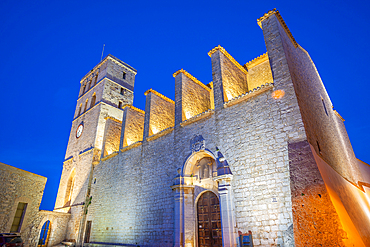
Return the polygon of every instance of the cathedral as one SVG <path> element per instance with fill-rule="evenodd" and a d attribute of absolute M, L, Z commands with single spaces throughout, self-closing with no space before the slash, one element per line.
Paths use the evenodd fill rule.
<path fill-rule="evenodd" d="M 264 246 L 370 246 L 370 166 L 356 158 L 340 114 L 335 110 L 316 68 L 308 53 L 295 40 L 278 11 L 273 9 L 256 21 L 262 30 L 267 52 L 242 65 L 231 56 L 223 46 L 216 46 L 208 52 L 212 66 L 212 82 L 205 84 L 183 68 L 173 74 L 175 86 L 175 100 L 171 99 L 153 89 L 147 89 L 145 109 L 138 109 L 133 104 L 136 69 L 110 54 L 80 80 L 81 85 L 68 142 L 54 212 L 42 211 L 29 238 L 30 245 L 53 246 L 59 244 L 96 247 L 107 246 L 209 247 Z"/>

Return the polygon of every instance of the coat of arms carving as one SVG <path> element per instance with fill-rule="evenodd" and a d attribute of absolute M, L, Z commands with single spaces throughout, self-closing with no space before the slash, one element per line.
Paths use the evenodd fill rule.
<path fill-rule="evenodd" d="M 203 135 L 195 135 L 190 141 L 190 148 L 192 153 L 197 152 L 201 150 L 204 150 L 205 148 L 205 141 L 203 137 L 201 136 Z"/>

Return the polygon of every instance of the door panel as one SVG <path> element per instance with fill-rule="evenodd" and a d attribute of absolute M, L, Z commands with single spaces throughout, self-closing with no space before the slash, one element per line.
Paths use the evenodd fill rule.
<path fill-rule="evenodd" d="M 214 193 L 207 191 L 199 198 L 197 206 L 198 228 L 198 247 L 222 247 L 222 239 L 221 226 L 219 201 L 217 197 Z"/>

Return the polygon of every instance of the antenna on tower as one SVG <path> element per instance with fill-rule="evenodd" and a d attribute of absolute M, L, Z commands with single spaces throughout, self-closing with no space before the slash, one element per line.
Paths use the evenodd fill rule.
<path fill-rule="evenodd" d="M 102 54 L 101 57 L 101 61 L 102 61 L 104 50 L 105 44 L 103 44 Z"/>

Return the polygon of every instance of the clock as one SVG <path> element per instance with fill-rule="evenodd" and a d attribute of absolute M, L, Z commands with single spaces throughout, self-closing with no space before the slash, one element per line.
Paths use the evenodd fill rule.
<path fill-rule="evenodd" d="M 79 138 L 81 135 L 83 131 L 84 126 L 83 126 L 82 122 L 78 127 L 76 131 L 76 138 Z"/>

